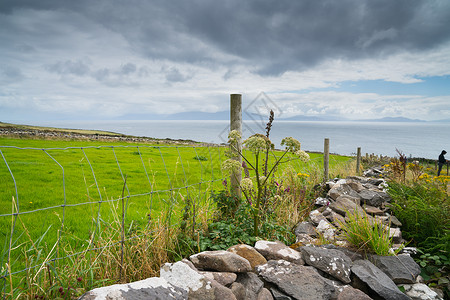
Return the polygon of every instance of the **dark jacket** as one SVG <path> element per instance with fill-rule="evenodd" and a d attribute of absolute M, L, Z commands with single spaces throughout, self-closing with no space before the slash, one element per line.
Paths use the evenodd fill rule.
<path fill-rule="evenodd" d="M 443 151 L 439 156 L 438 161 L 439 163 L 444 164 L 446 163 L 446 158 L 445 160 L 444 154 L 445 154 L 447 153 Z"/>

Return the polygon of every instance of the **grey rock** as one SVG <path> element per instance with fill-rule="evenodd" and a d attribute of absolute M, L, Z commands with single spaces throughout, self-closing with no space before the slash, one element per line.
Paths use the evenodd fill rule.
<path fill-rule="evenodd" d="M 287 246 L 281 242 L 277 241 L 275 242 L 262 240 L 256 242 L 254 248 L 264 256 L 268 260 L 277 260 L 281 259 L 298 264 L 304 264 L 301 253 Z"/>
<path fill-rule="evenodd" d="M 304 245 L 314 245 L 316 243 L 317 239 L 313 238 L 310 236 L 306 234 L 297 234 L 296 237 L 296 244 L 299 243 L 303 246 Z M 297 248 L 296 250 L 298 250 Z"/>
<path fill-rule="evenodd" d="M 345 283 L 350 283 L 351 281 L 350 276 L 351 272 L 352 260 L 343 253 L 337 250 L 333 249 L 326 249 L 319 247 L 310 247 L 306 246 L 300 248 L 304 259 L 307 264 L 321 270 L 326 273 Z"/>
<path fill-rule="evenodd" d="M 359 279 L 365 283 L 374 291 L 383 298 L 387 300 L 405 300 L 410 299 L 408 296 L 401 292 L 392 280 L 378 268 L 369 261 L 367 260 L 358 260 L 353 262 L 352 271 Z"/>
<path fill-rule="evenodd" d="M 248 260 L 234 253 L 221 250 L 216 251 L 206 251 L 190 256 L 190 259 L 196 268 L 206 270 L 212 270 L 222 272 L 250 272 L 252 268 Z"/>
<path fill-rule="evenodd" d="M 384 213 L 383 211 L 376 207 L 368 205 L 366 205 L 365 204 L 364 209 L 366 212 L 367 213 L 373 215 L 383 215 Z"/>
<path fill-rule="evenodd" d="M 357 213 L 361 216 L 364 216 L 365 214 L 364 210 L 362 208 L 359 204 L 358 198 L 351 197 L 345 196 L 339 196 L 336 201 L 331 203 L 329 207 L 334 211 L 339 214 L 340 214 L 345 217 L 347 213 L 348 212 L 352 214 Z"/>
<path fill-rule="evenodd" d="M 382 256 L 374 255 L 370 257 L 370 258 L 373 263 L 388 276 L 397 284 L 402 283 L 415 283 L 418 275 L 420 274 L 421 270 L 420 266 L 408 255 L 386 256 Z"/>
<path fill-rule="evenodd" d="M 330 201 L 326 198 L 319 197 L 315 199 L 315 205 L 321 206 L 325 206 L 329 205 Z"/>
<path fill-rule="evenodd" d="M 201 271 L 197 271 L 202 275 L 204 275 L 207 279 L 216 281 L 220 284 L 225 286 L 229 286 L 230 285 L 234 282 L 236 281 L 237 277 L 236 273 L 226 272 L 217 272 Z"/>
<path fill-rule="evenodd" d="M 350 187 L 352 189 L 356 192 L 358 193 L 364 189 L 364 186 L 357 180 L 355 180 L 347 178 L 347 183 Z"/>
<path fill-rule="evenodd" d="M 312 222 L 316 225 L 318 225 L 321 220 L 326 220 L 325 216 L 318 210 L 314 210 L 310 212 L 309 217 Z"/>
<path fill-rule="evenodd" d="M 367 177 L 379 177 L 383 172 L 380 166 L 378 169 L 377 167 L 373 167 L 363 172 L 363 175 Z"/>
<path fill-rule="evenodd" d="M 419 283 L 411 285 L 406 284 L 402 286 L 405 288 L 405 293 L 414 300 L 442 300 L 442 298 L 434 291 L 430 289 L 427 285 Z"/>
<path fill-rule="evenodd" d="M 160 277 L 171 284 L 188 292 L 189 299 L 193 299 L 212 300 L 219 299 L 223 300 L 227 299 L 234 300 L 236 299 L 231 290 L 220 284 L 217 281 L 206 278 L 205 276 L 194 270 L 187 264 L 180 261 L 175 263 L 167 263 L 160 269 Z"/>
<path fill-rule="evenodd" d="M 374 186 L 378 186 L 386 182 L 385 181 L 385 180 L 381 178 L 369 178 L 368 181 L 368 183 Z"/>
<path fill-rule="evenodd" d="M 294 232 L 296 236 L 300 234 L 306 234 L 310 236 L 317 237 L 317 233 L 314 226 L 311 223 L 307 222 L 302 222 L 298 224 Z"/>
<path fill-rule="evenodd" d="M 259 275 L 265 280 L 274 284 L 285 293 L 294 299 L 302 300 L 329 299 L 331 298 L 335 291 L 334 286 L 327 280 L 319 275 L 315 268 L 291 263 L 283 260 L 276 261 L 272 260 L 267 263 L 256 268 Z"/>
<path fill-rule="evenodd" d="M 251 300 L 256 300 L 264 285 L 263 281 L 254 273 L 241 273 L 238 277 L 237 282 L 238 282 L 243 285 L 245 292 L 246 299 Z"/>
<path fill-rule="evenodd" d="M 371 300 L 373 299 L 360 290 L 354 288 L 350 286 L 348 286 L 344 288 L 344 289 L 339 295 L 337 299 L 338 300 Z"/>
<path fill-rule="evenodd" d="M 357 198 L 360 198 L 359 194 L 355 191 L 354 191 L 350 185 L 346 183 L 342 184 L 340 184 L 336 183 L 333 187 L 327 194 L 331 199 L 335 200 L 340 196 L 349 196 Z"/>
<path fill-rule="evenodd" d="M 264 288 L 263 288 L 258 295 L 257 299 L 255 300 L 272 300 L 274 299 L 271 293 L 268 289 Z"/>
<path fill-rule="evenodd" d="M 293 298 L 292 298 L 279 290 L 280 289 L 274 288 L 273 287 L 269 289 L 272 295 L 275 300 L 293 300 Z"/>
<path fill-rule="evenodd" d="M 321 233 L 324 238 L 331 241 L 335 239 L 336 232 L 337 230 L 331 223 L 326 220 L 321 220 L 316 228 L 317 232 Z"/>
<path fill-rule="evenodd" d="M 247 299 L 246 295 L 245 286 L 238 282 L 234 282 L 231 287 L 231 290 L 234 295 L 235 296 L 237 300 L 243 300 Z"/>
<path fill-rule="evenodd" d="M 364 258 L 362 255 L 347 248 L 342 247 L 338 247 L 330 244 L 331 245 L 323 245 L 322 248 L 330 249 L 334 249 L 339 251 L 346 255 L 348 257 L 353 261 L 365 259 Z"/>
<path fill-rule="evenodd" d="M 403 240 L 402 241 L 402 236 L 400 228 L 389 228 L 389 237 L 392 238 L 393 243 L 396 244 L 400 244 Z"/>
<path fill-rule="evenodd" d="M 184 299 L 188 299 L 188 292 L 184 289 L 175 286 L 171 284 L 164 279 L 155 277 L 126 284 L 118 284 L 94 289 L 86 293 L 79 298 L 79 300 L 115 300 L 154 299 L 156 300 L 173 299 L 179 300 Z"/>
<path fill-rule="evenodd" d="M 394 216 L 390 215 L 385 219 L 384 224 L 385 224 L 392 227 L 401 227 L 402 225 L 402 223 Z"/>
<path fill-rule="evenodd" d="M 358 193 L 361 199 L 361 202 L 368 205 L 376 207 L 380 207 L 381 206 L 383 202 L 390 202 L 391 198 L 386 192 L 370 190 L 369 189 L 365 189 Z"/>
<path fill-rule="evenodd" d="M 344 223 L 345 225 L 345 219 L 342 215 L 337 213 L 333 211 L 331 211 L 330 215 L 327 216 L 327 220 L 328 220 L 334 225 L 339 228 L 341 228 Z"/>

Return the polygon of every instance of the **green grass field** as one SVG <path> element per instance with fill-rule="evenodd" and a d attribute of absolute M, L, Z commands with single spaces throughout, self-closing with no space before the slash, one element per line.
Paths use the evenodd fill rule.
<path fill-rule="evenodd" d="M 184 146 L 170 146 L 116 142 L 23 139 L 0 137 L 0 229 L 2 275 L 8 273 L 6 263 L 10 254 L 10 272 L 18 272 L 31 265 L 27 261 L 27 252 L 33 243 L 45 244 L 45 248 L 49 250 L 50 259 L 65 256 L 63 249 L 50 251 L 58 239 L 76 252 L 85 250 L 90 239 L 99 229 L 117 220 L 121 216 L 122 194 L 125 207 L 125 228 L 143 228 L 152 219 L 159 218 L 162 212 L 171 211 L 169 224 L 178 224 L 184 205 L 183 199 L 189 198 L 197 204 L 210 208 L 209 197 L 211 191 L 224 189 L 222 183 L 224 176 L 221 170 L 221 162 L 226 159 L 224 147 Z M 324 160 L 321 154 L 310 153 L 311 161 L 307 164 L 294 160 L 280 166 L 280 170 L 290 165 L 300 172 L 320 174 Z M 351 158 L 331 155 L 330 166 L 335 166 L 347 163 Z M 280 155 L 283 153 L 275 150 L 274 155 Z M 95 240 L 90 247 L 95 247 Z"/>

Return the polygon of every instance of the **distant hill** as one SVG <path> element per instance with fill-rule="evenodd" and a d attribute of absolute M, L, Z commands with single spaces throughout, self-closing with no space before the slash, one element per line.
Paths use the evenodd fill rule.
<path fill-rule="evenodd" d="M 375 119 L 366 119 L 358 120 L 356 121 L 367 122 L 426 122 L 426 121 L 418 119 L 412 119 L 401 117 L 383 117 L 385 118 Z"/>
<path fill-rule="evenodd" d="M 341 118 L 334 117 L 330 116 L 323 116 L 317 117 L 319 116 L 312 116 L 298 115 L 296 116 L 295 116 L 287 118 L 282 118 L 279 120 L 290 121 L 348 121 L 348 120 Z"/>

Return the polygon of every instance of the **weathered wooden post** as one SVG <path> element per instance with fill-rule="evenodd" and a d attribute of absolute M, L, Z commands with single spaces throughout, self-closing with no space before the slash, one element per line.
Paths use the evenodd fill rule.
<path fill-rule="evenodd" d="M 323 181 L 325 182 L 328 180 L 329 166 L 329 138 L 325 138 L 324 141 L 324 177 Z"/>
<path fill-rule="evenodd" d="M 230 94 L 230 131 L 235 130 L 239 132 L 242 136 L 242 94 Z M 231 174 L 230 182 L 231 186 L 231 193 L 239 198 L 241 197 L 240 182 L 241 182 L 242 174 L 241 172 L 236 172 Z M 238 153 L 242 148 L 242 144 L 240 140 L 237 144 L 237 150 L 233 146 L 230 150 L 236 154 L 235 159 L 239 161 L 240 164 L 242 164 L 242 157 Z"/>
<path fill-rule="evenodd" d="M 359 175 L 360 173 L 361 156 L 361 147 L 358 147 L 357 149 L 357 153 L 356 170 L 356 174 Z"/>

